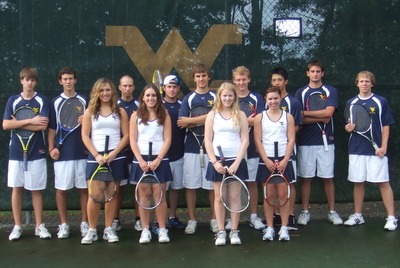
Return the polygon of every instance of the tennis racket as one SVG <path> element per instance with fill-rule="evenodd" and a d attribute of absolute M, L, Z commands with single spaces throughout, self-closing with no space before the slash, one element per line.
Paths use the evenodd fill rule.
<path fill-rule="evenodd" d="M 244 112 L 246 115 L 246 117 L 255 117 L 256 115 L 256 110 L 254 104 L 251 103 L 251 102 L 244 100 L 240 100 L 239 103 L 240 110 Z"/>
<path fill-rule="evenodd" d="M 328 98 L 322 92 L 316 91 L 311 93 L 308 97 L 306 101 L 306 110 L 309 111 L 313 111 L 322 110 L 326 108 L 327 106 L 327 102 Z M 322 123 L 317 123 L 318 127 L 320 128 L 324 147 L 324 150 L 327 151 L 329 150 L 328 143 L 325 130 L 326 126 L 326 124 Z"/>
<path fill-rule="evenodd" d="M 157 176 L 154 171 L 149 170 L 149 172 L 143 174 L 136 186 L 135 191 L 135 198 L 139 206 L 145 209 L 153 209 L 159 206 L 162 200 L 163 194 L 162 190 L 162 186 Z M 152 142 L 149 142 L 148 165 L 150 165 L 152 157 Z"/>
<path fill-rule="evenodd" d="M 28 151 L 30 142 L 34 136 L 35 132 L 30 130 L 24 129 L 14 129 L 14 132 L 18 138 L 21 144 L 23 151 L 23 167 L 24 171 L 28 170 L 27 166 L 28 156 Z M 34 110 L 34 109 L 28 106 L 24 106 L 19 108 L 14 112 L 14 117 L 18 120 L 22 120 L 34 118 L 37 114 Z"/>
<path fill-rule="evenodd" d="M 163 79 L 160 71 L 159 70 L 155 70 L 153 73 L 152 79 L 152 83 L 156 85 L 159 90 L 160 94 L 163 96 L 164 93 L 162 85 L 163 81 L 161 80 Z"/>
<path fill-rule="evenodd" d="M 79 99 L 75 97 L 73 97 L 65 100 L 60 108 L 58 116 L 58 122 L 60 133 L 59 142 L 56 149 L 60 150 L 61 146 L 68 135 L 80 126 L 78 122 L 78 118 L 84 113 L 85 108 L 85 104 Z"/>
<path fill-rule="evenodd" d="M 379 149 L 373 138 L 372 131 L 372 120 L 370 115 L 367 109 L 364 105 L 358 104 L 352 104 L 347 107 L 346 108 L 344 114 L 347 122 L 348 118 L 352 124 L 355 124 L 355 127 L 353 131 L 354 132 L 360 135 L 370 141 L 375 150 L 375 151 Z"/>
<path fill-rule="evenodd" d="M 204 148 L 203 150 L 204 142 L 204 138 L 203 140 L 204 134 L 204 124 L 198 124 L 198 125 L 192 128 L 190 128 L 190 130 L 198 143 L 199 147 L 200 159 L 200 167 L 202 168 L 205 166 L 204 161 Z M 196 117 L 201 116 L 207 114 L 210 110 L 210 108 L 204 105 L 199 104 L 201 105 L 196 105 L 191 108 L 190 110 L 189 117 Z M 200 143 L 200 138 L 202 140 Z"/>
<path fill-rule="evenodd" d="M 248 208 L 250 201 L 250 195 L 247 187 L 243 181 L 234 174 L 228 175 L 230 174 L 225 173 L 220 187 L 220 194 L 223 205 L 231 212 L 238 213 L 242 212 Z M 223 154 L 221 146 L 217 146 L 222 165 L 228 170 L 228 166 L 226 164 L 226 160 Z"/>
<path fill-rule="evenodd" d="M 275 208 L 279 208 L 285 205 L 288 201 L 290 197 L 290 185 L 286 178 L 276 169 L 274 173 L 270 175 L 266 182 L 264 186 L 264 197 L 267 203 L 271 206 Z M 277 168 L 278 165 L 278 143 L 276 140 L 274 143 L 274 163 Z"/>
<path fill-rule="evenodd" d="M 95 202 L 100 203 L 105 203 L 109 202 L 114 198 L 116 191 L 116 184 L 110 167 L 108 163 L 103 165 L 99 165 L 91 177 L 89 183 L 88 191 L 90 196 Z M 109 136 L 107 135 L 105 138 L 105 142 L 104 157 L 107 157 L 108 155 Z"/>

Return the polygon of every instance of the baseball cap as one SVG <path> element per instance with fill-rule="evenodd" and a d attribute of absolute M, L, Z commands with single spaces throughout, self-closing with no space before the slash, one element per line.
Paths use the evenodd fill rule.
<path fill-rule="evenodd" d="M 163 85 L 172 84 L 180 85 L 179 84 L 179 80 L 177 76 L 175 75 L 169 75 L 165 77 Z"/>

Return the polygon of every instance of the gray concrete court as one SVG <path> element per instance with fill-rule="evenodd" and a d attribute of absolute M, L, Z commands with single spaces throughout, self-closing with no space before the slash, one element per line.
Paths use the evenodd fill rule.
<path fill-rule="evenodd" d="M 159 244 L 155 236 L 150 244 L 142 245 L 137 242 L 141 234 L 132 229 L 132 225 L 125 225 L 119 233 L 120 243 L 111 244 L 101 239 L 91 245 L 80 245 L 80 235 L 78 227 L 74 226 L 68 239 L 56 239 L 56 227 L 48 227 L 54 238 L 47 240 L 42 240 L 34 236 L 34 231 L 32 227 L 24 229 L 24 233 L 19 241 L 9 242 L 8 238 L 10 227 L 0 228 L 0 253 L 1 267 L 157 267 L 188 267 L 192 268 L 201 267 L 329 267 L 399 267 L 400 255 L 400 229 L 393 232 L 384 231 L 383 226 L 385 222 L 384 217 L 374 217 L 367 213 L 366 224 L 353 227 L 333 226 L 324 219 L 314 219 L 306 226 L 291 232 L 291 242 L 262 242 L 262 232 L 251 229 L 245 221 L 240 225 L 242 245 L 236 246 L 227 245 L 222 247 L 214 246 L 213 234 L 209 229 L 208 223 L 201 222 L 195 235 L 185 235 L 182 230 L 170 230 L 171 243 L 165 244 Z M 102 234 L 102 225 L 98 230 Z"/>

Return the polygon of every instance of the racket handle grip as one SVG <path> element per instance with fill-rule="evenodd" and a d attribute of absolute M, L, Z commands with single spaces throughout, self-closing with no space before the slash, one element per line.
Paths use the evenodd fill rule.
<path fill-rule="evenodd" d="M 109 140 L 110 136 L 108 135 L 106 135 L 105 138 L 105 146 L 104 153 L 107 153 L 108 155 Z"/>
<path fill-rule="evenodd" d="M 379 148 L 375 142 L 372 142 L 372 145 L 375 150 L 375 151 L 379 150 Z"/>
<path fill-rule="evenodd" d="M 153 142 L 149 142 L 148 155 L 148 159 L 149 157 L 148 161 L 150 162 L 152 157 L 152 148 Z"/>
<path fill-rule="evenodd" d="M 26 171 L 29 169 L 27 168 L 28 162 L 27 164 L 28 160 L 28 154 L 29 153 L 25 152 L 23 154 L 23 167 L 24 171 Z"/>
<path fill-rule="evenodd" d="M 276 160 L 279 156 L 279 151 L 278 153 L 279 150 L 278 145 L 278 141 L 274 141 L 274 156 Z"/>
<path fill-rule="evenodd" d="M 204 152 L 203 148 L 200 148 L 200 157 L 199 155 L 200 159 L 200 167 L 203 168 L 204 166 Z"/>
<path fill-rule="evenodd" d="M 325 151 L 329 151 L 328 143 L 326 134 L 324 130 L 322 132 L 322 137 L 324 148 Z"/>

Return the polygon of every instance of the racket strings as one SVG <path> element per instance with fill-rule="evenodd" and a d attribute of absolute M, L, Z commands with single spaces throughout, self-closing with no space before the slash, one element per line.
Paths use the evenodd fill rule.
<path fill-rule="evenodd" d="M 191 128 L 191 131 L 198 136 L 204 136 L 204 128 L 205 130 L 204 126 L 198 126 Z"/>
<path fill-rule="evenodd" d="M 233 178 L 226 178 L 223 182 L 221 186 L 221 197 L 226 207 L 228 207 L 231 211 L 240 212 L 247 208 L 248 204 L 248 193 L 245 188 L 244 184 L 237 179 Z"/>
<path fill-rule="evenodd" d="M 22 120 L 34 118 L 36 115 L 34 111 L 30 108 L 20 108 L 15 114 L 15 118 L 18 120 Z M 15 129 L 15 131 L 18 135 L 24 139 L 28 138 L 33 132 L 33 131 L 25 129 Z"/>
<path fill-rule="evenodd" d="M 200 105 L 198 106 L 194 106 L 190 111 L 190 117 L 196 117 L 204 115 L 208 113 L 209 111 L 209 109 L 205 106 Z M 191 129 L 192 132 L 198 136 L 203 136 L 204 134 L 204 125 L 200 125 L 192 128 Z"/>
<path fill-rule="evenodd" d="M 114 197 L 115 191 L 116 189 L 115 182 L 108 181 L 94 180 L 91 183 L 91 188 L 90 195 L 92 199 L 96 202 L 103 203 L 111 201 Z"/>
<path fill-rule="evenodd" d="M 246 115 L 248 117 L 254 114 L 254 109 L 251 103 L 250 103 L 246 101 L 241 101 L 240 103 L 239 101 L 239 106 L 241 111 L 243 111 Z"/>
<path fill-rule="evenodd" d="M 322 110 L 326 108 L 326 99 L 324 95 L 320 93 L 316 94 L 311 94 L 308 99 L 307 106 L 308 106 L 308 110 L 313 111 Z"/>
<path fill-rule="evenodd" d="M 192 109 L 190 112 L 190 117 L 196 117 L 204 115 L 208 113 L 209 111 L 209 109 L 207 107 L 203 106 L 197 106 L 193 108 Z"/>
<path fill-rule="evenodd" d="M 159 181 L 156 177 L 151 174 L 147 174 L 149 175 L 144 176 L 137 185 L 135 190 L 136 192 L 136 198 L 139 205 L 143 208 L 148 209 L 152 209 L 156 207 L 161 203 L 162 195 L 162 187 Z"/>
<path fill-rule="evenodd" d="M 78 124 L 79 126 L 78 119 L 82 114 L 83 116 L 84 108 L 84 107 L 82 103 L 77 99 L 74 99 L 70 100 L 66 100 L 62 107 L 61 108 L 60 112 L 59 121 L 63 128 L 69 130 L 74 129 Z"/>
<path fill-rule="evenodd" d="M 290 196 L 290 186 L 285 182 L 284 178 L 280 175 L 276 175 L 276 176 L 271 177 L 267 182 L 265 186 L 265 198 L 270 205 L 277 208 L 281 207 L 286 204 Z"/>
<path fill-rule="evenodd" d="M 109 170 L 107 169 L 102 169 L 98 171 L 93 178 L 94 181 L 109 182 L 113 182 L 114 180 L 113 176 Z"/>
<path fill-rule="evenodd" d="M 357 105 L 353 105 L 353 106 L 346 110 L 346 119 L 350 118 L 351 122 L 351 123 L 355 124 L 355 129 L 353 130 L 363 133 L 368 131 L 371 127 L 371 123 L 370 116 L 368 112 L 363 106 Z"/>

